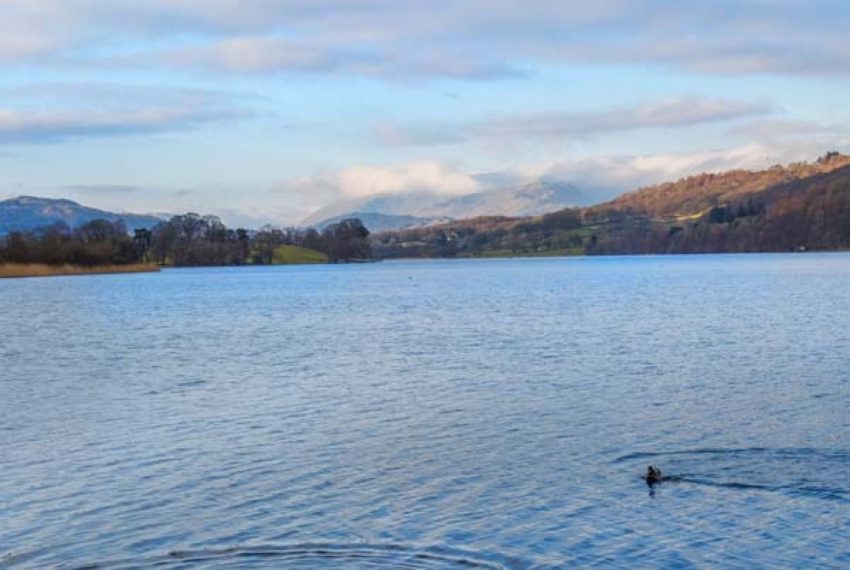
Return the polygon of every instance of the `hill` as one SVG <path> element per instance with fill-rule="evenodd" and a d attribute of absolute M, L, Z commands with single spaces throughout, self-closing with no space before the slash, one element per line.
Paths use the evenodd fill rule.
<path fill-rule="evenodd" d="M 327 227 L 333 224 L 338 223 L 346 219 L 355 218 L 360 219 L 367 228 L 372 232 L 378 232 L 424 226 L 436 223 L 451 221 L 446 218 L 426 218 L 413 216 L 360 212 L 353 212 L 351 213 L 333 217 L 321 221 L 313 227 L 319 231 L 323 231 Z"/>
<path fill-rule="evenodd" d="M 829 152 L 815 162 L 777 166 L 761 171 L 738 170 L 715 174 L 704 174 L 641 189 L 596 206 L 565 209 L 541 216 L 523 217 L 481 218 L 397 232 L 385 232 L 374 236 L 374 253 L 383 257 L 514 255 L 565 253 L 588 254 L 698 253 L 715 252 L 773 252 L 803 250 L 833 250 L 850 248 L 850 157 Z"/>
<path fill-rule="evenodd" d="M 22 196 L 16 198 L 0 201 L 0 235 L 4 235 L 14 231 L 26 231 L 62 222 L 73 228 L 77 227 L 95 219 L 102 219 L 112 222 L 122 220 L 130 231 L 139 228 L 150 228 L 163 220 L 154 216 L 123 213 L 114 213 L 83 206 L 73 201 L 65 199 L 53 199 Z"/>
<path fill-rule="evenodd" d="M 426 192 L 398 195 L 380 195 L 332 205 L 317 212 L 304 220 L 301 225 L 322 227 L 329 224 L 331 220 L 353 217 L 361 218 L 371 230 L 379 231 L 431 224 L 439 220 L 466 219 L 481 216 L 532 216 L 570 206 L 587 205 L 593 202 L 593 197 L 570 184 L 547 180 L 540 180 L 528 184 L 492 189 L 481 192 L 457 196 L 448 196 Z M 378 225 L 369 224 L 364 217 L 368 215 L 385 215 Z"/>
<path fill-rule="evenodd" d="M 736 203 L 747 197 L 773 187 L 806 179 L 833 171 L 850 165 L 850 157 L 836 153 L 829 153 L 811 163 L 795 163 L 788 165 L 776 165 L 767 170 L 759 171 L 734 170 L 721 173 L 707 173 L 640 189 L 623 195 L 600 206 L 650 216 L 690 216 L 705 211 L 719 203 Z"/>

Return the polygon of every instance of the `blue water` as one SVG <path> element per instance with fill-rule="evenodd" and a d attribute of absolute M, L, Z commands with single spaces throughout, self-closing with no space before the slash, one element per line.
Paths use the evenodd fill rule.
<path fill-rule="evenodd" d="M 178 270 L 141 274 L 0 281 L 0 568 L 410 568 L 711 567 L 850 568 L 850 254 L 804 254 L 393 262 L 370 265 Z M 674 478 L 650 490 L 639 477 L 651 462 Z"/>

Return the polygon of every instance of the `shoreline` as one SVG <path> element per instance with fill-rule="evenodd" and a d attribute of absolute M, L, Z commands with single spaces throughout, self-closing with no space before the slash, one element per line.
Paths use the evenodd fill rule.
<path fill-rule="evenodd" d="M 45 264 L 16 264 L 0 264 L 0 279 L 64 276 L 98 275 L 105 274 L 140 273 L 159 272 L 161 267 L 153 264 L 146 264 L 108 265 L 87 267 L 70 265 L 53 266 Z"/>
<path fill-rule="evenodd" d="M 431 260 L 470 260 L 493 259 L 534 259 L 557 258 L 608 258 L 631 257 L 686 257 L 738 255 L 779 255 L 794 254 L 798 255 L 815 254 L 843 254 L 850 253 L 850 249 L 808 249 L 804 250 L 772 251 L 731 251 L 709 252 L 659 252 L 637 253 L 612 253 L 592 254 L 582 253 L 578 254 L 557 252 L 545 253 L 547 252 L 523 253 L 512 255 L 467 255 L 450 257 L 446 256 L 403 256 L 379 258 L 380 261 L 408 261 Z"/>
<path fill-rule="evenodd" d="M 284 263 L 274 263 L 266 265 L 220 265 L 178 266 L 147 264 L 108 265 L 88 267 L 69 265 L 53 266 L 45 264 L 0 264 L 0 279 L 8 279 L 42 277 L 95 275 L 131 273 L 150 273 L 159 272 L 164 269 L 173 270 L 188 269 L 266 267 L 363 264 L 399 261 L 444 261 L 559 258 L 563 259 L 621 257 L 666 257 L 741 255 L 825 254 L 850 252 L 845 249 L 828 250 L 737 252 L 662 253 L 616 254 L 581 254 L 560 250 L 545 252 L 524 252 L 512 255 L 470 255 L 451 257 L 421 256 L 376 258 L 371 260 L 351 260 L 347 262 L 324 262 L 308 261 Z"/>

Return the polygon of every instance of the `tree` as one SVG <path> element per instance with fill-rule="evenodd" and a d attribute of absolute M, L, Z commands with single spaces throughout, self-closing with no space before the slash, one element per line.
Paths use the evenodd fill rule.
<path fill-rule="evenodd" d="M 319 232 L 313 228 L 309 228 L 305 233 L 301 241 L 301 246 L 306 248 L 325 252 L 326 250 L 325 245 Z"/>
<path fill-rule="evenodd" d="M 325 249 L 324 251 L 332 262 L 370 259 L 371 255 L 371 249 L 368 239 L 370 233 L 365 227 L 360 219 L 350 218 L 328 226 L 322 234 Z"/>
<path fill-rule="evenodd" d="M 147 263 L 152 242 L 152 232 L 145 228 L 140 229 L 135 229 L 133 239 L 134 248 L 138 257 L 143 261 Z"/>

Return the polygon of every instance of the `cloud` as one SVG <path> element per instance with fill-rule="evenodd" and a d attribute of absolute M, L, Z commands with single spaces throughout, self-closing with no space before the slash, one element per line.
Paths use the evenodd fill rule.
<path fill-rule="evenodd" d="M 21 100 L 36 106 L 50 105 L 77 108 L 83 108 L 95 105 L 100 108 L 121 109 L 155 106 L 232 106 L 245 100 L 257 98 L 221 90 L 192 88 L 183 86 L 163 85 L 152 86 L 146 84 L 111 82 L 56 81 L 19 84 L 2 90 L 3 99 Z"/>
<path fill-rule="evenodd" d="M 712 99 L 692 97 L 681 97 L 648 104 L 591 112 L 548 113 L 492 119 L 469 123 L 422 127 L 407 127 L 389 124 L 378 125 L 373 132 L 379 142 L 386 146 L 432 145 L 462 142 L 472 139 L 514 139 L 564 137 L 583 138 L 601 134 L 653 128 L 675 128 L 722 121 L 728 121 L 770 113 L 773 107 L 765 102 L 747 102 L 724 99 Z"/>
<path fill-rule="evenodd" d="M 838 40 L 832 41 L 828 38 L 807 37 L 807 33 L 798 31 L 791 36 L 745 40 L 738 38 L 718 39 L 707 37 L 696 40 L 677 42 L 667 45 L 646 42 L 636 46 L 631 57 L 609 51 L 608 58 L 616 61 L 636 62 L 637 58 L 703 74 L 734 75 L 837 76 L 847 76 L 850 57 L 847 52 L 850 43 Z"/>
<path fill-rule="evenodd" d="M 419 161 L 392 167 L 384 166 L 356 165 L 336 171 L 318 173 L 312 176 L 302 177 L 283 185 L 280 190 L 289 193 L 299 194 L 306 197 L 305 203 L 313 205 L 326 203 L 337 200 L 354 200 L 369 196 L 425 192 L 448 195 L 460 195 L 472 193 L 480 190 L 481 186 L 474 176 L 462 172 L 446 164 L 435 161 Z"/>
<path fill-rule="evenodd" d="M 19 144 L 52 142 L 70 138 L 91 137 L 106 137 L 155 134 L 195 127 L 202 124 L 234 117 L 232 113 L 204 109 L 184 108 L 150 108 L 131 111 L 106 112 L 90 111 L 81 112 L 71 111 L 54 111 L 48 112 L 30 111 L 0 110 L 0 144 Z"/>
<path fill-rule="evenodd" d="M 236 37 L 223 40 L 214 44 L 201 47 L 195 47 L 179 50 L 163 55 L 164 60 L 180 66 L 194 66 L 231 72 L 246 73 L 287 72 L 316 72 L 329 71 L 339 66 L 338 58 L 329 52 L 301 45 L 285 40 L 277 38 Z"/>
<path fill-rule="evenodd" d="M 553 136 L 575 135 L 584 136 L 606 133 L 628 131 L 645 128 L 674 127 L 690 126 L 705 123 L 731 120 L 771 112 L 770 104 L 744 102 L 722 99 L 711 99 L 687 97 L 667 100 L 645 105 L 618 108 L 594 113 L 572 113 L 541 115 L 490 121 L 476 125 L 474 130 L 485 136 L 520 136 L 524 135 Z"/>
<path fill-rule="evenodd" d="M 732 135 L 750 139 L 770 141 L 780 139 L 805 137 L 832 138 L 846 138 L 850 130 L 850 123 L 842 122 L 826 124 L 808 120 L 788 119 L 774 119 L 753 121 L 735 126 L 729 130 Z"/>
<path fill-rule="evenodd" d="M 313 45 L 277 37 L 247 37 L 229 38 L 209 44 L 167 51 L 158 55 L 157 59 L 165 64 L 183 68 L 199 68 L 207 71 L 246 74 L 295 73 L 323 73 L 338 72 L 367 77 L 384 78 L 408 82 L 434 77 L 478 80 L 523 77 L 527 75 L 527 71 L 505 63 L 468 60 L 441 53 L 393 55 L 370 47 Z"/>
<path fill-rule="evenodd" d="M 541 63 L 657 65 L 708 74 L 761 74 L 847 77 L 850 73 L 850 37 L 845 33 L 850 7 L 844 0 L 823 0 L 815 7 L 801 0 L 717 0 L 713 2 L 685 3 L 675 0 L 599 0 L 583 4 L 553 0 L 526 0 L 519 6 L 515 0 L 432 0 L 426 3 L 389 0 L 117 0 L 0 0 L 0 20 L 5 24 L 0 44 L 0 60 L 62 63 L 70 58 L 89 59 L 93 65 L 136 44 L 141 54 L 163 52 L 158 61 L 220 72 L 255 73 L 303 72 L 356 74 L 398 80 L 441 78 L 476 80 L 523 76 Z"/>
<path fill-rule="evenodd" d="M 49 53 L 58 49 L 60 42 L 48 36 L 41 36 L 36 34 L 18 33 L 14 33 L 0 35 L 0 61 L 14 61 Z"/>
<path fill-rule="evenodd" d="M 450 195 L 468 194 L 478 190 L 478 184 L 472 177 L 438 162 L 430 161 L 412 163 L 396 168 L 368 166 L 358 166 L 343 170 L 338 177 L 340 190 L 344 196 L 359 197 L 380 194 L 394 194 L 424 191 Z"/>
<path fill-rule="evenodd" d="M 0 0 L 0 20 L 3 32 L 0 36 L 0 61 L 9 62 L 17 62 L 59 53 L 68 48 L 72 42 L 75 33 L 85 33 L 85 25 L 75 19 L 70 3 L 63 4 L 59 1 L 31 0 L 27 2 L 18 2 L 14 0 Z M 67 26 L 62 26 L 63 20 Z"/>
<path fill-rule="evenodd" d="M 268 225 L 277 227 L 289 225 L 304 216 L 305 211 L 292 208 L 277 208 L 264 205 L 263 207 L 247 208 L 214 208 L 209 211 L 218 216 L 231 228 L 238 228 L 257 229 Z"/>
<path fill-rule="evenodd" d="M 88 194 L 115 194 L 115 195 L 136 193 L 143 190 L 141 187 L 128 185 L 114 184 L 82 184 L 78 185 L 66 185 L 62 189 L 74 192 Z"/>
<path fill-rule="evenodd" d="M 550 178 L 569 181 L 584 189 L 608 191 L 609 195 L 624 192 L 648 185 L 675 180 L 687 176 L 708 172 L 720 172 L 736 169 L 760 170 L 774 165 L 804 160 L 812 160 L 827 150 L 812 141 L 804 142 L 795 140 L 769 144 L 751 144 L 733 148 L 694 152 L 647 155 L 613 155 L 539 165 L 522 171 L 528 178 Z M 845 139 L 843 147 L 847 145 L 850 139 Z"/>
<path fill-rule="evenodd" d="M 414 146 L 423 146 L 462 143 L 467 141 L 469 135 L 464 132 L 464 128 L 458 125 L 428 126 L 405 126 L 389 123 L 378 123 L 373 129 L 373 136 L 379 144 L 389 147 Z"/>
<path fill-rule="evenodd" d="M 204 124 L 235 119 L 245 116 L 230 96 L 218 92 L 178 88 L 174 89 L 113 84 L 44 83 L 27 85 L 5 90 L 6 100 L 14 106 L 0 109 L 0 144 L 20 144 L 53 142 L 73 138 L 109 137 L 158 134 L 194 128 Z"/>

